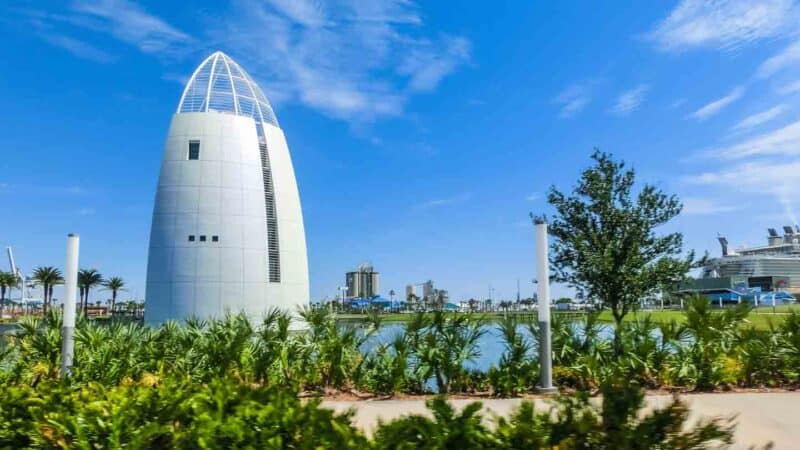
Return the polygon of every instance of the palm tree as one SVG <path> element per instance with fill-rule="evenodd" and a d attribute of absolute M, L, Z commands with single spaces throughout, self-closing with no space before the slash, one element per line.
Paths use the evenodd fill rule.
<path fill-rule="evenodd" d="M 86 315 L 87 311 L 89 295 L 92 288 L 102 284 L 104 281 L 101 274 L 95 269 L 81 269 L 78 273 L 78 286 L 80 291 L 82 310 L 84 315 Z"/>
<path fill-rule="evenodd" d="M 105 289 L 111 291 L 112 295 L 110 309 L 110 313 L 113 318 L 113 315 L 117 297 L 119 291 L 125 290 L 124 288 L 125 284 L 124 280 L 120 277 L 115 277 L 110 278 L 106 280 L 102 283 Z"/>
<path fill-rule="evenodd" d="M 43 313 L 45 317 L 53 294 L 53 287 L 58 284 L 62 284 L 65 281 L 59 269 L 51 266 L 40 267 L 35 268 L 33 274 L 33 279 L 37 284 L 41 284 L 43 289 Z"/>
<path fill-rule="evenodd" d="M 0 319 L 2 318 L 5 301 L 6 292 L 13 288 L 17 286 L 19 282 L 17 275 L 10 272 L 4 272 L 0 271 Z M 13 309 L 12 312 L 13 315 Z"/>

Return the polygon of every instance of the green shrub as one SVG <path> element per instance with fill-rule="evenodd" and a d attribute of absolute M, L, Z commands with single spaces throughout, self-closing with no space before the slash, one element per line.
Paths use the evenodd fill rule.
<path fill-rule="evenodd" d="M 57 382 L 44 382 L 36 388 L 20 386 L 0 386 L 0 448 L 125 448 L 138 449 L 167 448 L 186 449 L 209 448 L 293 448 L 304 449 L 327 448 L 364 448 L 369 445 L 365 437 L 350 425 L 350 417 L 319 407 L 318 401 L 300 401 L 295 390 L 273 387 L 269 388 L 247 385 L 228 377 L 212 378 L 206 383 L 174 379 L 157 380 L 153 377 L 145 377 L 144 381 L 107 387 L 96 382 L 79 387 Z"/>

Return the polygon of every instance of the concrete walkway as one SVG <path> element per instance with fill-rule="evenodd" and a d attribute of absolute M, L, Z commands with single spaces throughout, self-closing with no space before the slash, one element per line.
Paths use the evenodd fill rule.
<path fill-rule="evenodd" d="M 771 441 L 778 450 L 790 450 L 800 448 L 800 393 L 741 393 L 695 394 L 682 396 L 691 408 L 690 422 L 701 418 L 726 417 L 736 416 L 735 449 L 760 448 Z M 386 421 L 405 415 L 414 414 L 428 414 L 424 400 L 409 399 L 405 400 L 347 401 L 323 401 L 323 406 L 338 411 L 345 411 L 351 408 L 355 409 L 354 423 L 368 433 L 373 432 L 379 418 Z M 493 414 L 506 416 L 519 405 L 521 399 L 481 399 L 488 416 Z M 660 408 L 671 402 L 671 395 L 654 395 L 647 397 L 648 407 Z M 474 400 L 455 399 L 450 401 L 456 408 L 461 408 Z M 535 400 L 540 408 L 547 410 L 547 405 L 541 400 Z"/>

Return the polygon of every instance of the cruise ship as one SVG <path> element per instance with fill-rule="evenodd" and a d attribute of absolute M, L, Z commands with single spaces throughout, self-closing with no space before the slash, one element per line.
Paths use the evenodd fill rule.
<path fill-rule="evenodd" d="M 701 279 L 693 280 L 701 291 L 713 288 L 726 288 L 740 291 L 744 289 L 757 290 L 764 292 L 778 291 L 790 293 L 800 293 L 800 227 L 787 225 L 782 228 L 782 235 L 774 228 L 768 228 L 767 245 L 730 250 L 727 239 L 722 236 L 718 237 L 721 247 L 721 257 L 711 258 L 703 268 Z"/>

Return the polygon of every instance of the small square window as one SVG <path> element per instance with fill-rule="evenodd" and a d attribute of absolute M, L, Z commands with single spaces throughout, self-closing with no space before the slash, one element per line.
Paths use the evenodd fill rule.
<path fill-rule="evenodd" d="M 188 159 L 191 160 L 199 160 L 200 146 L 200 142 L 198 141 L 189 141 Z"/>
<path fill-rule="evenodd" d="M 195 235 L 189 235 L 188 237 L 188 241 L 190 242 L 194 242 L 195 240 Z"/>
<path fill-rule="evenodd" d="M 199 238 L 200 242 L 206 242 L 206 236 L 204 235 L 200 235 Z"/>
<path fill-rule="evenodd" d="M 212 236 L 212 242 L 219 242 L 219 237 L 217 235 L 213 235 L 215 236 Z"/>

